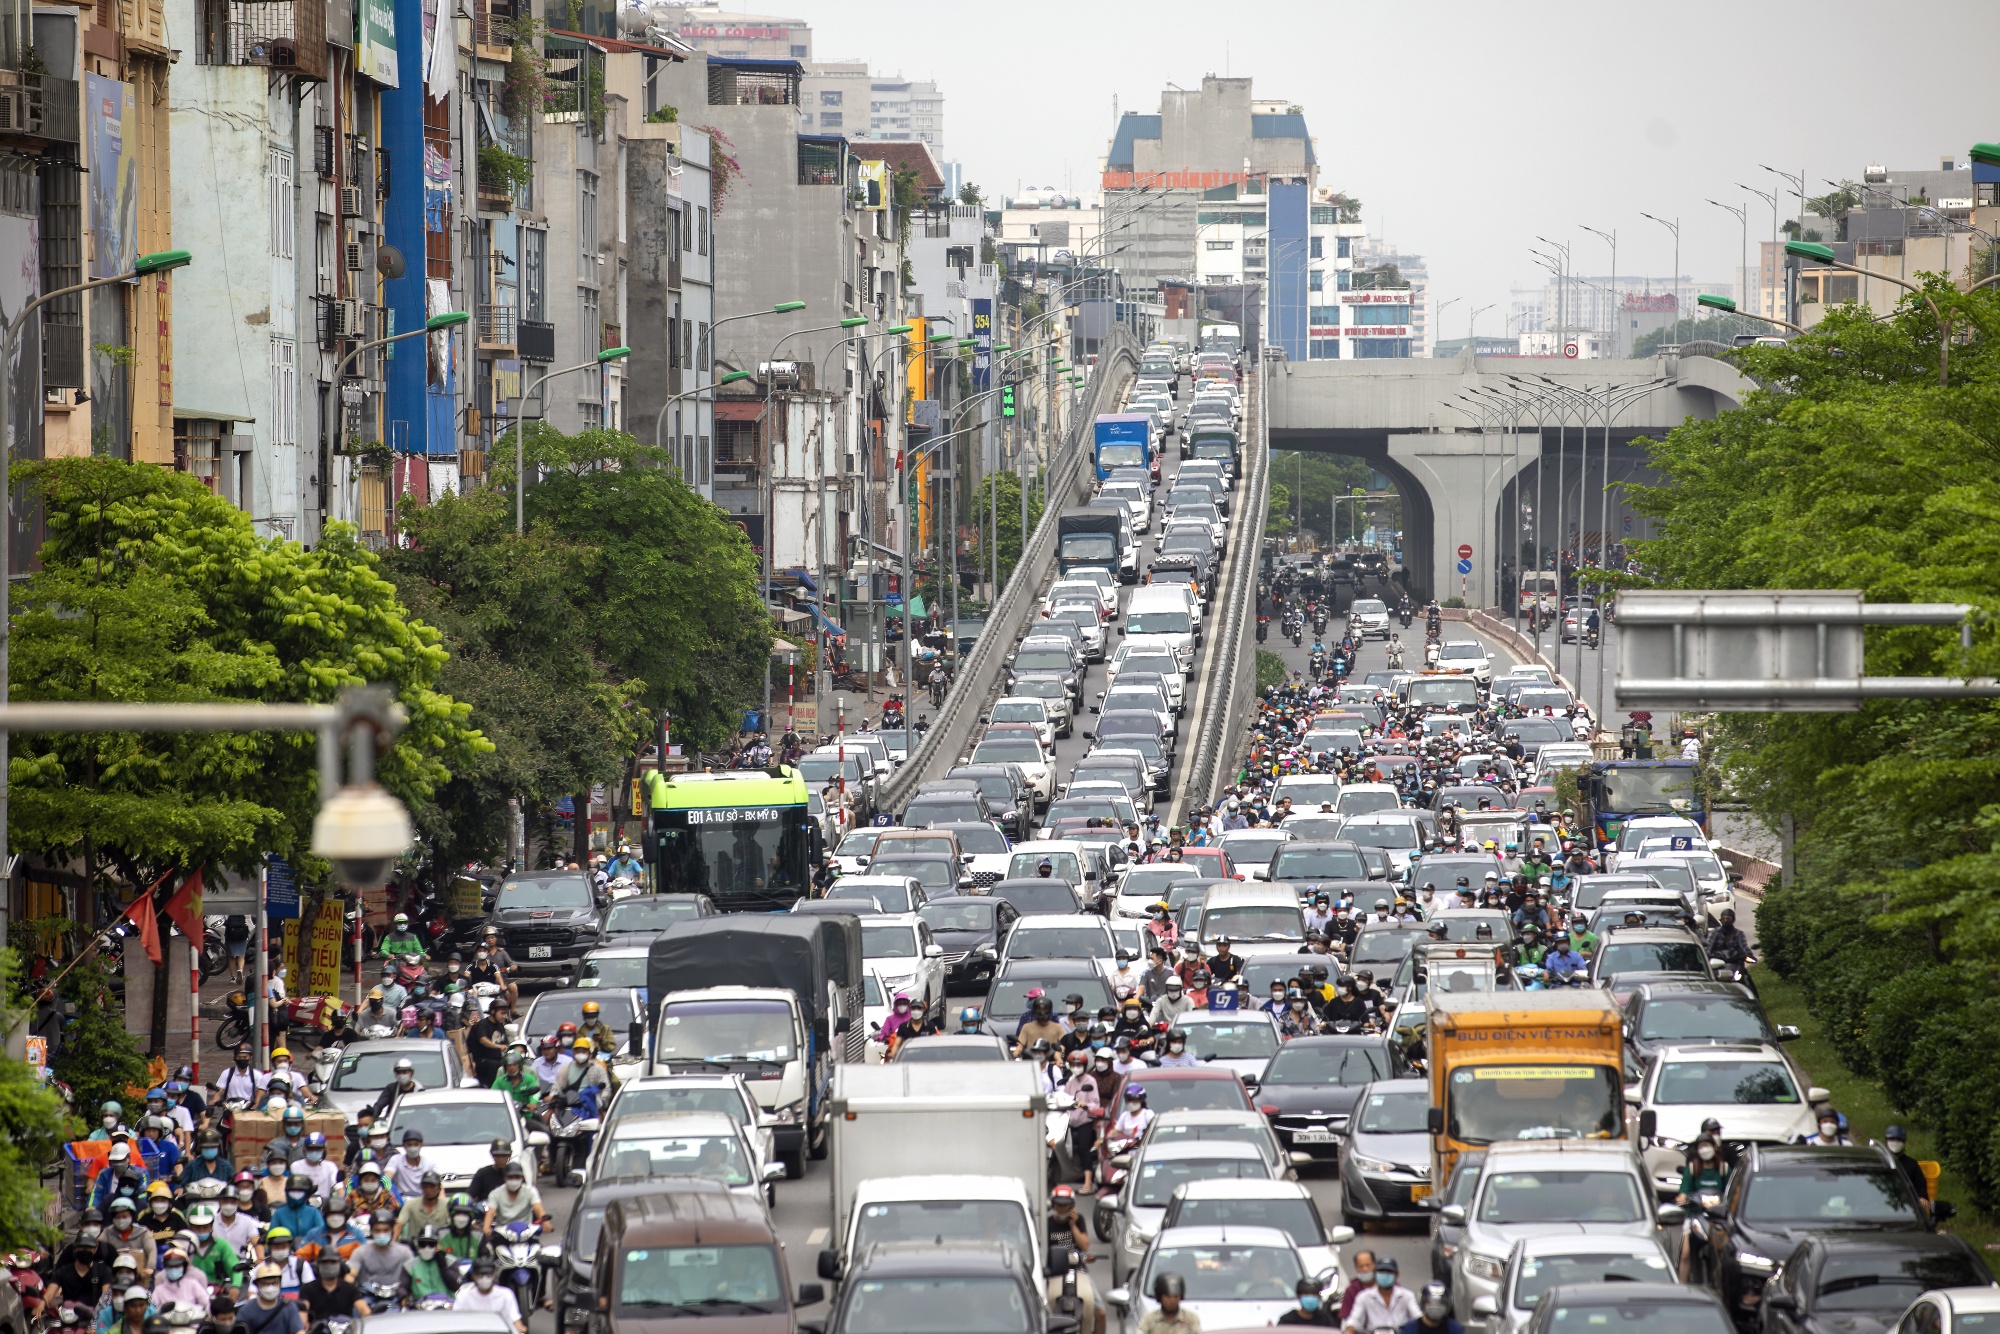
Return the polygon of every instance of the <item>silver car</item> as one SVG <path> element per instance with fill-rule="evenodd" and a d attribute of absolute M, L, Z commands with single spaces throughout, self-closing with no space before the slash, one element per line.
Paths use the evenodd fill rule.
<path fill-rule="evenodd" d="M 347 1044 L 321 1098 L 329 1109 L 341 1111 L 350 1124 L 360 1109 L 373 1104 L 395 1078 L 394 1069 L 397 1060 L 410 1059 L 419 1089 L 479 1088 L 478 1082 L 461 1066 L 456 1048 L 448 1040 L 407 1038 L 358 1041 Z"/>
<path fill-rule="evenodd" d="M 1555 1234 L 1524 1238 L 1517 1242 L 1504 1267 L 1498 1295 L 1475 1299 L 1472 1309 L 1475 1320 L 1483 1322 L 1483 1334 L 1522 1334 L 1543 1294 L 1557 1285 L 1606 1282 L 1666 1283 L 1675 1281 L 1675 1270 L 1665 1249 L 1657 1238 Z M 1469 1325 L 1467 1334 L 1480 1334 L 1479 1325 Z"/>
<path fill-rule="evenodd" d="M 1684 1212 L 1675 1205 L 1652 1206 L 1653 1191 L 1636 1152 L 1628 1143 L 1597 1141 L 1545 1142 L 1519 1141 L 1492 1144 L 1469 1205 L 1446 1204 L 1438 1212 L 1443 1221 L 1465 1227 L 1453 1264 L 1452 1291 L 1456 1313 L 1462 1322 L 1472 1319 L 1473 1304 L 1483 1297 L 1497 1299 L 1507 1260 L 1517 1242 L 1530 1237 L 1553 1235 L 1653 1239 L 1659 1227 L 1680 1225 Z"/>
<path fill-rule="evenodd" d="M 1120 1282 L 1138 1267 L 1159 1229 L 1176 1188 L 1189 1182 L 1221 1178 L 1274 1179 L 1272 1167 L 1257 1146 L 1236 1141 L 1212 1140 L 1164 1144 L 1136 1153 L 1118 1195 L 1100 1201 L 1093 1223 L 1101 1220 L 1110 1224 L 1097 1230 L 1111 1239 L 1113 1282 Z"/>

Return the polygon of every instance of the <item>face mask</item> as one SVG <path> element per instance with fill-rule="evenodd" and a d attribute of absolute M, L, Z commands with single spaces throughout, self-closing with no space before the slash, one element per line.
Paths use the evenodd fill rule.
<path fill-rule="evenodd" d="M 307 1193 L 300 1191 L 287 1191 L 287 1200 L 294 1205 L 302 1204 L 307 1199 Z"/>
<path fill-rule="evenodd" d="M 325 1154 L 323 1150 L 313 1149 L 308 1149 L 306 1155 L 308 1162 L 318 1163 L 324 1160 Z"/>
<path fill-rule="evenodd" d="M 1906 1145 L 1906 1141 L 1898 1139 L 1890 1139 L 1885 1141 L 1885 1145 L 1892 1154 L 1898 1154 L 1902 1153 Z"/>
<path fill-rule="evenodd" d="M 1707 1161 L 1713 1160 L 1716 1156 L 1715 1151 L 1712 1147 L 1704 1146 L 1698 1150 L 1698 1155 L 1702 1160 Z"/>
<path fill-rule="evenodd" d="M 480 1275 L 475 1278 L 475 1283 L 479 1291 L 488 1293 L 493 1287 L 496 1279 L 491 1275 Z"/>
<path fill-rule="evenodd" d="M 1434 1322 L 1444 1321 L 1449 1309 L 1447 1304 L 1439 1302 L 1431 1302 L 1423 1305 L 1422 1310 L 1424 1316 Z"/>
<path fill-rule="evenodd" d="M 171 1201 L 166 1199 L 155 1199 L 150 1202 L 150 1208 L 153 1215 L 164 1217 L 168 1212 L 171 1206 Z"/>
<path fill-rule="evenodd" d="M 1395 1274 L 1383 1272 L 1376 1272 L 1373 1277 L 1378 1287 L 1387 1288 L 1394 1286 L 1396 1278 Z"/>
<path fill-rule="evenodd" d="M 371 1243 L 378 1247 L 385 1247 L 389 1245 L 392 1239 L 392 1234 L 387 1232 L 376 1232 L 371 1235 Z"/>
<path fill-rule="evenodd" d="M 454 1213 L 452 1217 L 453 1228 L 463 1231 L 470 1227 L 471 1218 L 470 1214 L 460 1213 Z"/>
<path fill-rule="evenodd" d="M 1831 1121 L 1820 1121 L 1819 1126 L 1819 1134 L 1825 1138 L 1832 1138 L 1837 1136 L 1839 1123 Z"/>
<path fill-rule="evenodd" d="M 106 1129 L 112 1129 L 116 1127 L 118 1123 L 118 1118 L 114 1115 L 108 1114 L 102 1117 L 102 1122 Z"/>
<path fill-rule="evenodd" d="M 418 1249 L 418 1255 L 427 1262 L 436 1256 L 438 1248 L 434 1245 L 420 1245 Z"/>
<path fill-rule="evenodd" d="M 235 1062 L 236 1069 L 240 1071 L 248 1071 L 250 1063 L 247 1056 L 239 1056 Z"/>
<path fill-rule="evenodd" d="M 405 1148 L 406 1160 L 413 1164 L 418 1162 L 421 1157 L 422 1151 L 421 1146 L 410 1146 Z M 518 1064 L 518 1061 L 511 1064 Z"/>
<path fill-rule="evenodd" d="M 289 1071 L 291 1063 L 287 1060 L 282 1060 L 273 1063 L 273 1072 L 276 1074 L 283 1074 Z"/>
<path fill-rule="evenodd" d="M 186 1274 L 186 1266 L 170 1265 L 164 1268 L 164 1273 L 169 1282 L 178 1282 Z"/>
<path fill-rule="evenodd" d="M 346 1217 L 344 1213 L 334 1213 L 330 1212 L 325 1215 L 328 1228 L 333 1231 L 338 1231 L 344 1228 L 346 1223 Z"/>
<path fill-rule="evenodd" d="M 198 1243 L 205 1245 L 210 1239 L 212 1235 L 212 1228 L 203 1227 L 194 1229 L 193 1234 Z"/>
<path fill-rule="evenodd" d="M 205 1148 L 201 1150 L 201 1155 L 204 1160 L 211 1162 L 216 1161 L 219 1157 L 219 1149 L 215 1148 Z"/>
<path fill-rule="evenodd" d="M 284 1244 L 273 1244 L 268 1252 L 270 1260 L 281 1265 L 290 1258 L 289 1243 Z"/>
<path fill-rule="evenodd" d="M 280 1294 L 280 1286 L 275 1283 L 259 1283 L 256 1288 L 260 1301 L 268 1305 L 276 1302 Z"/>
<path fill-rule="evenodd" d="M 1301 1295 L 1299 1303 L 1301 1309 L 1308 1312 L 1315 1312 L 1319 1309 L 1321 1302 L 1319 1296 L 1311 1294 Z"/>
<path fill-rule="evenodd" d="M 1178 1054 L 1184 1051 L 1185 1047 L 1185 1042 L 1176 1041 L 1169 1044 L 1169 1048 L 1172 1053 Z"/>
<path fill-rule="evenodd" d="M 233 1218 L 237 1212 L 238 1205 L 234 1199 L 223 1199 L 219 1205 L 219 1212 L 224 1219 Z"/>

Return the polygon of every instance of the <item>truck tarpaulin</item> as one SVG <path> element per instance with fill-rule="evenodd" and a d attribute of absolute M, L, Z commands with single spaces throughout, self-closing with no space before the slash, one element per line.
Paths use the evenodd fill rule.
<path fill-rule="evenodd" d="M 860 928 L 858 918 L 744 914 L 709 918 L 675 924 L 651 944 L 648 959 L 648 995 L 656 1000 L 672 992 L 731 985 L 788 989 L 798 996 L 806 1018 L 821 1042 L 829 1041 L 829 1015 L 853 1017 L 854 1023 L 842 1038 L 841 1049 L 866 1043 L 859 1022 L 862 1009 Z"/>

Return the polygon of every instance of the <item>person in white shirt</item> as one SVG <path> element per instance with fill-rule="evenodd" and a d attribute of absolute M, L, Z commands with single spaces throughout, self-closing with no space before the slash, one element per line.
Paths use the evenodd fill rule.
<path fill-rule="evenodd" d="M 1422 1319 L 1422 1310 L 1414 1295 L 1397 1282 L 1399 1265 L 1393 1256 L 1377 1255 L 1374 1271 L 1375 1285 L 1358 1295 L 1343 1325 L 1345 1330 L 1358 1334 L 1385 1328 L 1401 1330 L 1408 1323 Z"/>
<path fill-rule="evenodd" d="M 540 1045 L 540 1054 L 529 1065 L 541 1088 L 551 1088 L 564 1068 L 571 1063 L 571 1057 L 566 1053 L 562 1052 L 558 1036 L 554 1032 L 544 1036 Z"/>
<path fill-rule="evenodd" d="M 390 1184 L 401 1199 L 416 1199 L 421 1193 L 423 1176 L 428 1172 L 439 1170 L 436 1162 L 428 1158 L 423 1152 L 424 1137 L 420 1131 L 412 1128 L 405 1131 L 403 1138 L 403 1152 L 392 1160 Z"/>
<path fill-rule="evenodd" d="M 1160 1068 L 1185 1068 L 1201 1065 L 1200 1060 L 1187 1051 L 1187 1037 L 1185 1032 L 1179 1029 L 1172 1029 L 1167 1035 L 1165 1053 L 1160 1057 L 1159 1064 Z"/>
<path fill-rule="evenodd" d="M 517 1334 L 526 1334 L 526 1327 L 513 1291 L 497 1283 L 497 1267 L 492 1259 L 483 1257 L 474 1261 L 472 1281 L 459 1287 L 454 1297 L 454 1309 L 499 1313 L 506 1319 Z"/>

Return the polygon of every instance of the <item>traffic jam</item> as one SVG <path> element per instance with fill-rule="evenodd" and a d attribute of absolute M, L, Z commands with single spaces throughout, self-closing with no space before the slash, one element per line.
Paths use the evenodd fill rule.
<path fill-rule="evenodd" d="M 503 874 L 484 925 L 457 948 L 398 918 L 358 1015 L 287 1034 L 262 1066 L 247 1041 L 197 1086 L 184 1072 L 131 1105 L 107 1102 L 57 1250 L 16 1270 L 16 1329 L 273 1334 L 658 1334 L 667 1329 L 779 1334 L 1172 1334 L 1314 1324 L 1368 1334 L 1945 1334 L 2000 1319 L 2000 1289 L 1898 1134 L 1859 1143 L 1759 1001 L 1747 899 L 1712 841 L 1697 737 L 1653 760 L 1620 751 L 1557 675 L 1404 593 L 1385 550 L 1276 552 L 1262 538 L 1258 368 L 1230 326 L 1211 325 L 1199 343 L 1149 346 L 1119 410 L 1089 424 L 1090 501 L 1055 513 L 1055 569 L 970 740 L 891 810 L 880 795 L 921 739 L 901 726 L 843 733 L 793 765 L 648 775 L 646 842 L 593 863 Z M 1264 677 L 1211 793 L 1187 793 L 1190 756 L 1227 701 L 1226 589 L 1251 586 L 1283 674 Z M 826 827 L 829 787 L 853 821 Z"/>

